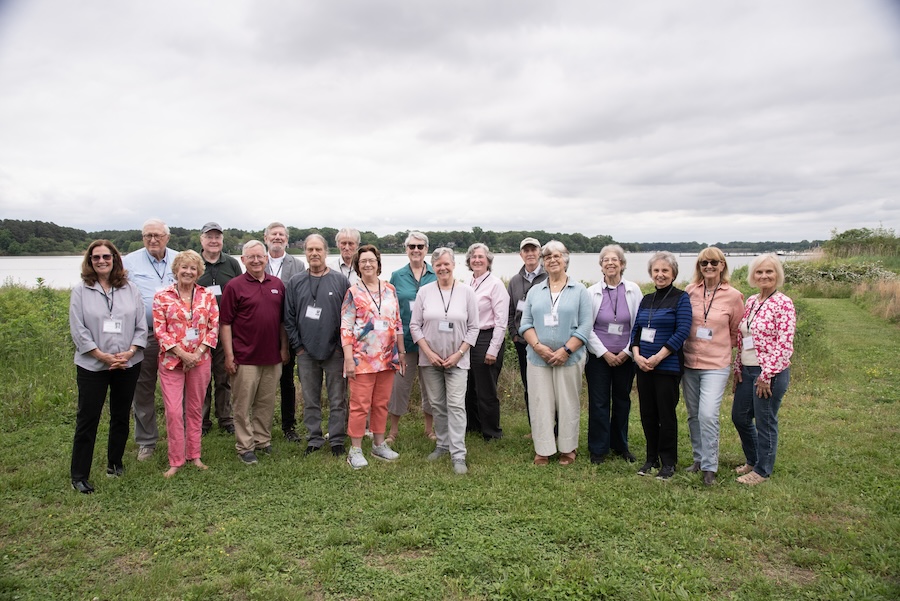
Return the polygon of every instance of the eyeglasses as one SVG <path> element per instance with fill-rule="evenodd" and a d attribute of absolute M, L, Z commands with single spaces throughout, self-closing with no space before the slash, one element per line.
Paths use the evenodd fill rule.
<path fill-rule="evenodd" d="M 720 264 L 720 260 L 700 260 L 699 263 L 701 267 L 705 267 L 709 265 L 716 267 Z"/>
<path fill-rule="evenodd" d="M 92 253 L 91 258 L 92 262 L 107 261 L 111 261 L 113 257 L 113 255 L 109 254 L 105 254 L 93 255 Z"/>
<path fill-rule="evenodd" d="M 152 233 L 154 234 L 143 234 L 142 237 L 145 240 L 161 240 L 167 236 L 167 234 L 158 234 Z"/>
<path fill-rule="evenodd" d="M 427 246 L 424 244 L 415 244 L 409 243 L 411 244 L 407 244 L 408 249 L 412 250 L 414 249 L 418 250 L 422 250 Z"/>
<path fill-rule="evenodd" d="M 251 255 L 247 256 L 243 256 L 247 261 L 256 262 L 263 261 L 267 258 L 266 257 L 265 255 Z"/>
<path fill-rule="evenodd" d="M 357 262 L 361 265 L 370 264 L 376 264 L 377 266 L 377 259 L 362 259 Z"/>
<path fill-rule="evenodd" d="M 621 261 L 617 258 L 605 258 L 601 260 L 601 264 L 611 264 L 618 263 Z"/>

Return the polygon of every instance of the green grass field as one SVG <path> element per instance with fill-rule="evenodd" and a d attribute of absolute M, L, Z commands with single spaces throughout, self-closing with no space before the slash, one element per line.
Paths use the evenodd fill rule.
<path fill-rule="evenodd" d="M 0 599 L 215 599 L 271 601 L 281 599 L 786 599 L 900 599 L 900 365 L 900 329 L 872 316 L 848 299 L 800 299 L 798 303 L 800 321 L 792 382 L 781 412 L 781 440 L 774 476 L 768 483 L 749 489 L 735 483 L 730 470 L 744 461 L 730 418 L 730 396 L 723 401 L 720 484 L 706 489 L 697 477 L 680 472 L 669 483 L 636 476 L 636 466 L 617 459 L 595 467 L 587 461 L 585 411 L 580 456 L 573 467 L 534 467 L 514 361 L 506 362 L 504 378 L 504 439 L 492 444 L 469 438 L 469 476 L 454 476 L 447 461 L 431 464 L 424 459 L 434 444 L 424 439 L 419 413 L 403 418 L 397 464 L 373 462 L 358 473 L 325 452 L 303 457 L 303 447 L 284 442 L 276 425 L 275 454 L 248 468 L 237 461 L 232 438 L 214 431 L 202 441 L 208 472 L 186 468 L 169 481 L 161 476 L 167 465 L 164 442 L 151 461 L 138 464 L 130 442 L 122 480 L 105 479 L 105 426 L 99 433 L 92 478 L 98 493 L 86 497 L 70 490 L 68 472 L 75 413 L 74 370 L 65 340 L 64 293 L 1 290 L 0 317 L 0 500 Z M 631 423 L 631 449 L 641 458 L 644 447 L 635 394 Z M 680 405 L 679 450 L 682 468 L 691 461 L 685 416 Z M 25 298 L 30 312 L 10 313 Z"/>

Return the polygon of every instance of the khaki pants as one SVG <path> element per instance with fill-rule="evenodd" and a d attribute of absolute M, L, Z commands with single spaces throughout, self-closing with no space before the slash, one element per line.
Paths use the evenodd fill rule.
<path fill-rule="evenodd" d="M 281 375 L 282 365 L 279 363 L 274 365 L 239 365 L 232 381 L 232 392 L 236 446 L 238 454 L 265 448 L 271 444 L 271 432 L 276 396 L 276 391 Z"/>

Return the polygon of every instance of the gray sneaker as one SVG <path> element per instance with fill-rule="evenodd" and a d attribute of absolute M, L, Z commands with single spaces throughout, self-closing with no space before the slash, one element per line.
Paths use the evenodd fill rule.
<path fill-rule="evenodd" d="M 377 458 L 387 461 L 394 461 L 399 458 L 399 454 L 391 449 L 385 441 L 382 444 L 372 447 L 372 455 Z"/>
<path fill-rule="evenodd" d="M 351 446 L 347 458 L 347 463 L 355 470 L 357 470 L 365 467 L 369 464 L 363 455 L 361 448 Z"/>
<path fill-rule="evenodd" d="M 252 465 L 258 463 L 258 459 L 254 452 L 249 451 L 244 453 L 240 454 L 240 458 L 243 463 L 247 465 Z"/>
<path fill-rule="evenodd" d="M 449 454 L 449 450 L 445 448 L 437 447 L 434 451 L 427 456 L 427 461 L 435 461 L 439 459 L 443 456 Z"/>
<path fill-rule="evenodd" d="M 140 448 L 137 457 L 137 461 L 145 461 L 149 459 L 153 456 L 155 449 L 154 447 L 147 447 L 145 446 Z"/>
<path fill-rule="evenodd" d="M 467 474 L 468 471 L 465 459 L 455 459 L 452 461 L 454 473 L 461 475 Z"/>

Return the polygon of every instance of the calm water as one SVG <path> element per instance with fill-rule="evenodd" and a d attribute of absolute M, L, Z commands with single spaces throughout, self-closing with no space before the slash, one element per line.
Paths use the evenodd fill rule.
<path fill-rule="evenodd" d="M 70 288 L 79 282 L 81 256 L 57 256 L 53 257 L 0 257 L 0 282 L 11 282 L 35 287 L 38 278 L 42 278 L 45 285 L 56 288 Z M 599 258 L 597 254 L 571 254 L 568 274 L 581 281 L 594 282 L 600 279 Z M 638 283 L 650 282 L 646 265 L 652 253 L 626 253 L 627 265 L 624 277 Z M 519 254 L 496 254 L 493 264 L 493 272 L 506 280 L 517 272 L 522 264 Z M 388 278 L 391 272 L 406 265 L 408 261 L 405 254 L 384 254 L 382 258 L 384 279 Z M 682 255 L 677 258 L 681 267 L 678 281 L 686 281 L 692 274 L 697 255 Z M 464 255 L 456 255 L 456 277 L 463 280 L 471 274 L 465 266 Z M 750 262 L 751 256 L 728 257 L 729 268 L 733 270 Z M 803 256 L 782 257 L 803 260 Z"/>

